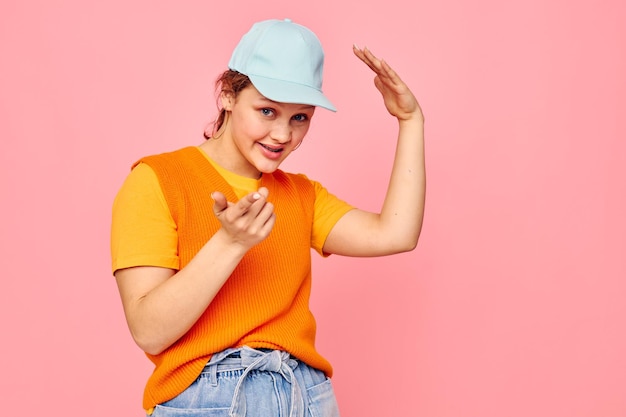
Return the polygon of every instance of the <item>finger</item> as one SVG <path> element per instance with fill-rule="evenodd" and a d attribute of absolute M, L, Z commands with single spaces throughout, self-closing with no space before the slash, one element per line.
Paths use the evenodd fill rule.
<path fill-rule="evenodd" d="M 263 196 L 263 197 L 267 198 L 269 194 L 269 190 L 265 187 L 260 187 L 257 192 Z"/>
<path fill-rule="evenodd" d="M 232 219 L 238 218 L 249 214 L 252 218 L 256 217 L 265 204 L 266 202 L 267 189 L 253 192 L 248 194 L 242 198 L 235 204 L 233 206 L 229 216 Z"/>
<path fill-rule="evenodd" d="M 364 48 L 362 49 L 357 46 L 358 45 L 353 45 L 353 51 L 356 56 L 369 67 L 372 71 L 377 72 L 378 72 L 376 67 L 372 61 L 370 56 L 366 55 L 365 50 L 368 48 Z"/>
<path fill-rule="evenodd" d="M 373 61 L 375 66 L 378 77 L 384 82 L 389 85 L 398 86 L 403 86 L 404 83 L 399 76 L 391 67 L 386 61 L 382 59 L 378 59 L 374 57 L 375 61 Z"/>
<path fill-rule="evenodd" d="M 250 193 L 240 200 L 237 205 L 238 209 L 240 209 L 242 213 L 248 212 L 255 203 L 260 200 L 264 200 L 265 198 L 261 193 L 257 192 L 252 192 L 254 193 Z"/>
<path fill-rule="evenodd" d="M 381 68 L 383 69 L 384 73 L 386 76 L 391 82 L 391 83 L 397 87 L 401 87 L 402 88 L 406 87 L 406 85 L 399 75 L 397 73 L 385 60 L 381 60 Z"/>
<path fill-rule="evenodd" d="M 244 198 L 248 199 L 242 207 L 246 210 L 242 212 L 242 215 L 249 213 L 253 218 L 258 216 L 260 211 L 266 206 L 268 205 L 267 198 L 269 194 L 269 190 L 265 187 L 261 187 L 258 191 L 250 194 Z"/>
<path fill-rule="evenodd" d="M 396 92 L 400 92 L 406 88 L 405 84 L 387 62 L 378 58 L 366 47 L 361 50 L 355 44 L 354 49 L 354 53 L 373 71 L 377 74 L 375 81 L 377 87 L 380 91 L 381 86 L 387 86 Z"/>
<path fill-rule="evenodd" d="M 272 213 L 265 222 L 263 226 L 263 233 L 267 236 L 272 229 L 273 229 L 276 219 L 276 214 L 272 212 Z"/>
<path fill-rule="evenodd" d="M 212 199 L 214 200 L 213 211 L 215 215 L 219 217 L 223 212 L 225 210 L 228 208 L 228 203 L 226 197 L 220 192 L 216 191 L 211 194 Z"/>
<path fill-rule="evenodd" d="M 388 76 L 386 69 L 390 67 L 384 64 L 384 60 L 377 58 L 366 46 L 363 50 L 363 55 L 366 61 L 365 62 L 369 63 L 370 68 L 374 71 L 380 76 Z"/>
<path fill-rule="evenodd" d="M 254 220 L 260 224 L 260 234 L 267 236 L 272 229 L 275 223 L 276 216 L 273 205 L 271 203 L 267 202 Z"/>
<path fill-rule="evenodd" d="M 239 217 L 237 224 L 238 229 L 237 229 L 241 236 L 247 236 L 255 240 L 258 239 L 263 239 L 268 236 L 272 229 L 275 222 L 274 206 L 268 201 L 261 205 L 259 200 L 256 201 L 246 213 Z"/>
<path fill-rule="evenodd" d="M 392 81 L 393 84 L 403 84 L 403 82 L 399 76 L 385 60 L 378 58 L 366 47 L 360 50 L 355 46 L 362 56 L 362 60 L 374 71 L 380 76 L 385 77 Z"/>
<path fill-rule="evenodd" d="M 262 224 L 265 224 L 274 214 L 274 207 L 272 203 L 268 202 L 267 202 L 261 207 L 260 207 L 259 211 L 256 215 L 256 219 Z"/>

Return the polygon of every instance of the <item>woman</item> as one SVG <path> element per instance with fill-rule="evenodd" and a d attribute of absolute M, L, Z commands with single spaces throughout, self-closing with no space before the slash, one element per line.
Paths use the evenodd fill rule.
<path fill-rule="evenodd" d="M 423 115 L 414 95 L 389 65 L 375 57 L 368 49 L 353 48 L 354 54 L 375 73 L 374 81 L 390 114 L 399 120 L 397 149 L 389 185 L 380 214 L 359 210 L 329 193 L 322 185 L 302 175 L 284 173 L 278 167 L 303 141 L 317 107 L 336 110 L 322 91 L 323 50 L 314 32 L 287 19 L 259 21 L 243 36 L 233 53 L 227 69 L 218 80 L 220 114 L 213 129 L 202 144 L 140 159 L 134 166 L 116 198 L 113 211 L 112 240 L 113 268 L 129 328 L 137 344 L 156 365 L 146 386 L 143 405 L 150 416 L 235 416 L 338 416 L 337 406 L 330 381 L 332 367 L 315 348 L 315 322 L 308 305 L 311 283 L 310 247 L 324 256 L 332 254 L 351 256 L 381 256 L 412 250 L 417 244 L 423 218 L 425 187 Z"/>

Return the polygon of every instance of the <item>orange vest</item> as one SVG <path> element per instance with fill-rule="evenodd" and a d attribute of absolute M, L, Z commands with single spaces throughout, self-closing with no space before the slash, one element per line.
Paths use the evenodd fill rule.
<path fill-rule="evenodd" d="M 315 349 L 315 320 L 309 308 L 309 299 L 311 287 L 311 253 L 310 244 L 314 210 L 315 192 L 309 179 L 278 170 L 271 174 L 263 174 L 261 185 L 269 189 L 269 199 L 275 207 L 276 222 L 270 235 L 247 253 L 204 313 L 185 335 L 159 355 L 147 355 L 156 367 L 145 388 L 143 406 L 147 410 L 178 395 L 196 379 L 212 355 L 227 348 L 244 346 L 285 350 L 311 366 L 321 370 L 331 377 L 333 367 Z M 147 157 L 140 160 L 152 168 L 157 176 L 178 231 L 178 247 L 181 270 L 221 226 L 212 209 L 211 192 L 217 190 L 223 193 L 229 201 L 238 201 L 232 189 L 196 147 L 189 147 L 176 151 Z"/>

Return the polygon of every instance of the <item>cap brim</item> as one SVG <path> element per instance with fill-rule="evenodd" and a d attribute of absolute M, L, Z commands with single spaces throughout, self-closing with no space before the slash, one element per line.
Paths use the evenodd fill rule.
<path fill-rule="evenodd" d="M 334 112 L 338 111 L 333 104 L 325 97 L 321 91 L 304 85 L 252 75 L 248 75 L 252 83 L 259 92 L 264 96 L 273 101 L 285 103 L 304 104 L 322 107 Z"/>

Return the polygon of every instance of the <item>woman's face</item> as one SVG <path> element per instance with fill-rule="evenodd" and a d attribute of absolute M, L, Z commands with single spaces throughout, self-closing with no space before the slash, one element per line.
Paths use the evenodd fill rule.
<path fill-rule="evenodd" d="M 254 86 L 250 85 L 242 90 L 235 98 L 228 96 L 222 96 L 222 102 L 223 108 L 230 112 L 230 118 L 223 139 L 230 139 L 234 148 L 230 155 L 233 171 L 240 175 L 257 178 L 263 173 L 270 173 L 276 170 L 279 166 L 294 149 L 299 146 L 307 132 L 315 110 L 314 106 L 301 104 L 279 103 L 268 99 L 259 93 Z"/>

